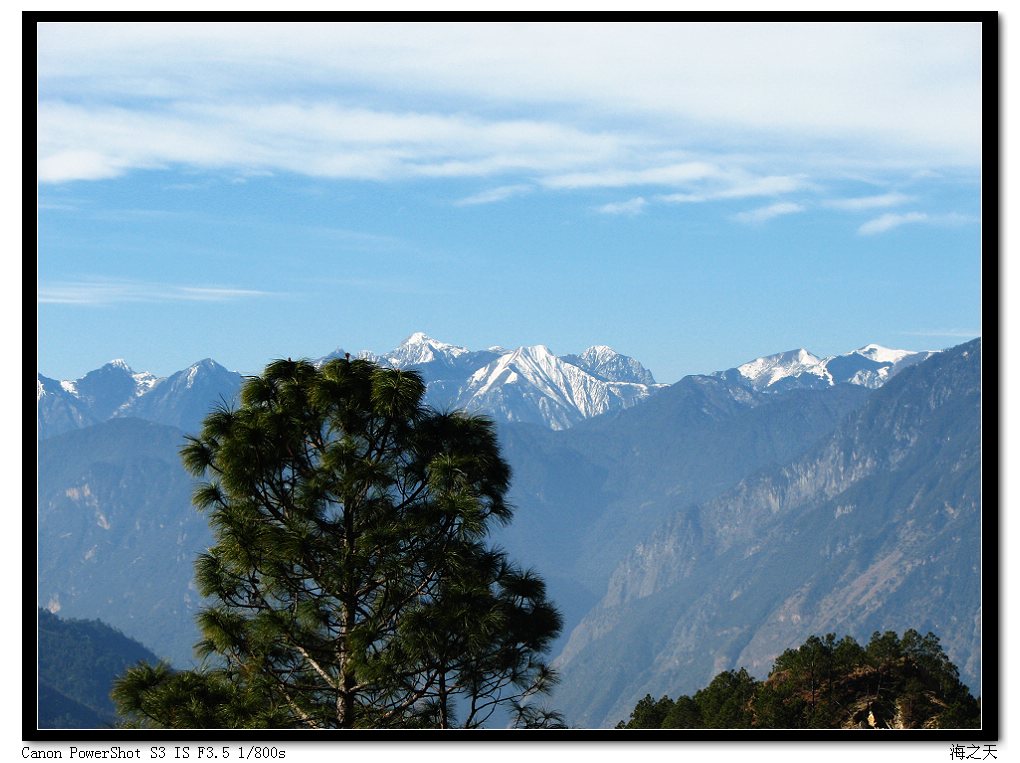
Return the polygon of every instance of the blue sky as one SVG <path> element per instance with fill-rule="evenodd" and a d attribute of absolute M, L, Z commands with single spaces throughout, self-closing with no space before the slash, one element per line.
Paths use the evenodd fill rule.
<path fill-rule="evenodd" d="M 978 24 L 657 24 L 652 25 L 463 25 L 42 24 L 39 28 L 39 159 L 38 366 L 47 377 L 75 378 L 113 358 L 164 376 L 208 356 L 237 371 L 254 372 L 275 356 L 318 357 L 335 349 L 387 351 L 416 330 L 470 348 L 544 343 L 560 355 L 605 343 L 642 361 L 662 381 L 733 366 L 756 356 L 803 346 L 824 356 L 874 342 L 898 348 L 935 350 L 981 334 L 980 248 L 981 50 Z"/>

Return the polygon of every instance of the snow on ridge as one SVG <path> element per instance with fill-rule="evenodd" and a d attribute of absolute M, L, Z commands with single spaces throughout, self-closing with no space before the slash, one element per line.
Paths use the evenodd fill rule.
<path fill-rule="evenodd" d="M 59 383 L 63 390 L 76 397 L 79 395 L 78 391 L 77 386 L 75 381 L 61 380 Z"/>
<path fill-rule="evenodd" d="M 897 364 L 905 358 L 920 353 L 912 351 L 888 348 L 877 344 L 872 343 L 859 348 L 848 354 L 858 354 L 876 362 Z"/>
<path fill-rule="evenodd" d="M 796 380 L 806 376 L 817 378 L 808 386 L 815 386 L 820 382 L 827 387 L 840 383 L 849 383 L 870 388 L 880 387 L 903 368 L 930 357 L 931 352 L 893 349 L 872 343 L 846 353 L 821 358 L 804 349 L 799 349 L 762 357 L 743 364 L 736 369 L 755 389 L 765 390 L 785 379 Z"/>
<path fill-rule="evenodd" d="M 737 371 L 756 386 L 768 387 L 787 377 L 796 376 L 807 373 L 827 380 L 831 383 L 831 378 L 822 360 L 806 349 L 801 348 L 758 358 L 738 366 Z"/>
<path fill-rule="evenodd" d="M 470 409 L 496 408 L 500 416 L 508 421 L 527 420 L 531 416 L 538 416 L 552 429 L 565 429 L 580 420 L 633 404 L 650 393 L 650 386 L 634 382 L 608 381 L 565 359 L 557 356 L 545 345 L 518 346 L 474 372 L 468 380 L 458 402 L 463 407 Z"/>
<path fill-rule="evenodd" d="M 563 357 L 564 360 L 600 377 L 608 382 L 618 382 L 635 383 L 647 385 L 656 385 L 655 379 L 650 371 L 634 358 L 620 353 L 610 346 L 604 345 L 595 345 L 586 349 L 579 355 L 568 355 Z"/>
<path fill-rule="evenodd" d="M 397 367 L 402 367 L 412 365 L 425 364 L 436 360 L 437 356 L 444 356 L 455 358 L 467 354 L 469 350 L 463 347 L 449 344 L 436 340 L 421 331 L 412 334 L 403 341 L 400 346 L 383 356 L 384 361 Z"/>
<path fill-rule="evenodd" d="M 136 384 L 135 395 L 137 397 L 143 395 L 149 391 L 159 383 L 160 379 L 150 372 L 142 372 L 140 373 L 133 373 L 132 376 Z"/>

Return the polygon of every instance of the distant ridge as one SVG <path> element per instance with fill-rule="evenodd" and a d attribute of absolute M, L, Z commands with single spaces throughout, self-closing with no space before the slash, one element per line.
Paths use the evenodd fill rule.
<path fill-rule="evenodd" d="M 821 358 L 805 349 L 798 349 L 757 358 L 734 368 L 714 374 L 730 379 L 742 378 L 749 386 L 758 391 L 776 391 L 794 388 L 816 388 L 832 386 L 836 384 L 853 384 L 873 389 L 878 388 L 903 369 L 927 359 L 934 353 L 930 351 L 919 352 L 886 348 L 876 344 L 870 344 L 844 354 Z"/>

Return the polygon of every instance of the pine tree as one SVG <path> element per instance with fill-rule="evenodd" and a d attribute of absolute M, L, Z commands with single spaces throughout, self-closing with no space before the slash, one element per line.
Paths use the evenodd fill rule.
<path fill-rule="evenodd" d="M 491 525 L 510 521 L 513 512 L 505 500 L 510 475 L 489 420 L 460 413 L 436 413 L 423 406 L 424 384 L 416 373 L 382 368 L 366 360 L 335 359 L 319 369 L 307 361 L 276 360 L 244 385 L 238 409 L 217 408 L 181 452 L 187 470 L 209 479 L 195 491 L 196 507 L 207 513 L 217 542 L 195 563 L 199 590 L 214 603 L 200 613 L 202 670 L 183 673 L 138 667 L 121 678 L 114 693 L 122 713 L 137 723 L 160 726 L 303 727 L 318 728 L 479 727 L 500 707 L 519 725 L 557 725 L 559 716 L 532 706 L 532 697 L 549 689 L 555 677 L 542 658 L 561 627 L 561 616 L 547 599 L 543 581 L 485 544 Z M 173 705 L 183 696 L 194 697 L 185 713 Z"/>

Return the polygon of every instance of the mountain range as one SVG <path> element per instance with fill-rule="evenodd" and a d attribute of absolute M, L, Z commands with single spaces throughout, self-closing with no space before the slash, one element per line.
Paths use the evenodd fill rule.
<path fill-rule="evenodd" d="M 915 353 L 872 346 L 824 359 L 802 349 L 758 358 L 737 367 L 660 386 L 638 361 L 599 345 L 576 355 L 555 356 L 544 346 L 472 351 L 418 333 L 384 356 L 359 353 L 387 366 L 421 371 L 433 407 L 482 411 L 497 421 L 503 453 L 511 465 L 514 521 L 492 538 L 514 558 L 538 569 L 565 618 L 564 633 L 555 648 L 563 680 L 551 700 L 575 727 L 614 725 L 643 694 L 690 692 L 717 672 L 741 665 L 757 671 L 784 649 L 825 627 L 866 639 L 870 628 L 935 629 L 976 694 L 980 678 L 980 600 L 977 593 L 980 436 L 980 340 L 945 352 Z M 213 405 L 234 400 L 244 378 L 208 359 L 162 380 L 116 361 L 73 382 L 38 378 L 39 476 L 39 605 L 66 616 L 102 619 L 182 667 L 191 664 L 198 600 L 191 583 L 194 558 L 211 540 L 205 519 L 189 506 L 193 483 L 181 468 L 177 450 Z M 347 355 L 341 348 L 316 362 Z"/>
<path fill-rule="evenodd" d="M 427 384 L 427 403 L 438 409 L 459 409 L 486 414 L 499 423 L 532 423 L 556 430 L 568 428 L 583 420 L 629 408 L 664 388 L 641 363 L 604 345 L 594 345 L 581 353 L 556 356 L 545 345 L 525 346 L 510 350 L 497 347 L 476 351 L 438 341 L 418 331 L 387 354 L 356 353 L 384 366 L 420 371 Z M 213 404 L 235 402 L 244 377 L 207 358 L 162 379 L 148 372 L 136 373 L 123 359 L 114 360 L 76 380 L 57 380 L 37 374 L 37 432 L 40 439 L 116 418 L 138 418 L 195 432 Z M 775 392 L 789 389 L 819 388 L 848 383 L 874 389 L 903 368 L 930 355 L 870 345 L 846 354 L 822 359 L 803 349 L 757 359 L 717 375 L 759 391 Z M 348 354 L 341 348 L 314 361 L 320 364 Z"/>

